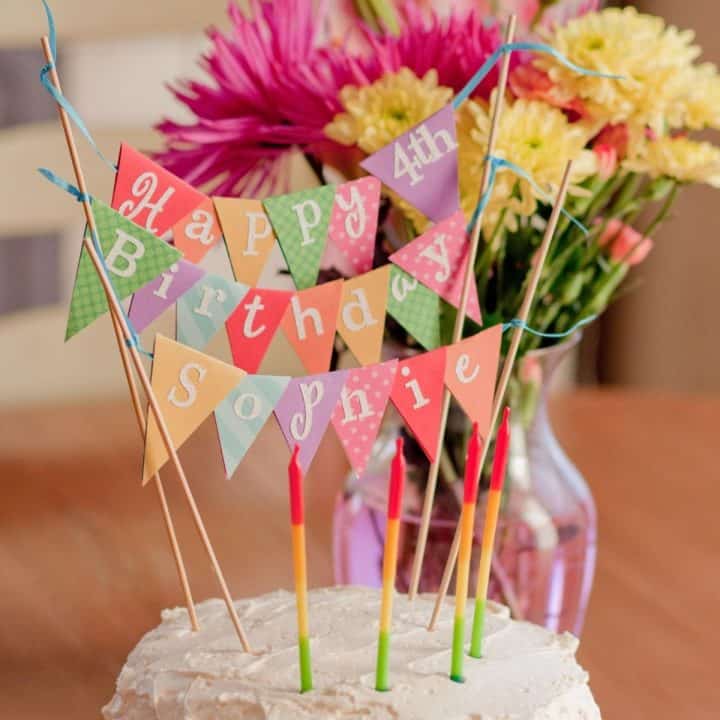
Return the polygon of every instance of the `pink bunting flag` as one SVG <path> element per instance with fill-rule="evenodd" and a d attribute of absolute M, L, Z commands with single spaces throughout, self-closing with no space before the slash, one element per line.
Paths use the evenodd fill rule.
<path fill-rule="evenodd" d="M 445 384 L 461 406 L 471 421 L 477 422 L 483 439 L 487 437 L 490 421 L 500 353 L 503 325 L 499 324 L 445 348 L 447 355 L 445 374 Z"/>
<path fill-rule="evenodd" d="M 433 221 L 437 222 L 452 215 L 460 206 L 458 171 L 458 148 L 453 107 L 449 104 L 363 161 L 360 166 L 378 178 Z"/>
<path fill-rule="evenodd" d="M 147 157 L 124 142 L 120 149 L 118 165 L 112 199 L 112 208 L 133 222 L 160 238 L 178 222 L 207 200 L 206 196 Z"/>
<path fill-rule="evenodd" d="M 364 471 L 379 431 L 385 410 L 393 387 L 398 361 L 393 360 L 350 370 L 340 396 L 340 400 L 333 413 L 332 422 L 353 469 L 359 476 Z"/>
<path fill-rule="evenodd" d="M 225 322 L 234 365 L 252 373 L 257 371 L 280 324 L 292 296 L 294 292 L 253 288 L 243 298 Z"/>
<path fill-rule="evenodd" d="M 173 226 L 173 241 L 176 248 L 182 252 L 186 260 L 193 263 L 199 263 L 205 256 L 222 238 L 222 234 L 215 210 L 213 202 L 210 198 L 206 197 L 199 206 L 195 208 L 187 215 Z"/>
<path fill-rule="evenodd" d="M 141 332 L 206 275 L 205 270 L 185 260 L 180 260 L 152 281 L 135 292 L 132 298 L 128 315 L 136 331 Z"/>
<path fill-rule="evenodd" d="M 391 400 L 401 415 L 428 459 L 432 462 L 436 459 L 440 443 L 439 428 L 441 419 L 446 357 L 446 349 L 442 347 L 436 350 L 420 354 L 400 361 L 391 396 Z"/>
<path fill-rule="evenodd" d="M 349 371 L 344 370 L 292 379 L 274 411 L 289 448 L 299 445 L 299 462 L 304 471 L 308 469 L 316 453 L 339 398 Z"/>
<path fill-rule="evenodd" d="M 376 177 L 365 177 L 337 186 L 328 232 L 329 240 L 326 258 L 331 257 L 330 249 L 334 247 L 343 254 L 353 269 L 353 274 L 359 274 L 372 270 L 380 201 L 381 183 Z"/>
<path fill-rule="evenodd" d="M 460 305 L 463 284 L 467 268 L 469 247 L 469 240 L 466 233 L 463 211 L 458 211 L 389 256 L 390 261 L 431 289 L 456 308 Z M 472 282 L 467 307 L 467 315 L 477 323 L 482 324 L 476 283 Z"/>

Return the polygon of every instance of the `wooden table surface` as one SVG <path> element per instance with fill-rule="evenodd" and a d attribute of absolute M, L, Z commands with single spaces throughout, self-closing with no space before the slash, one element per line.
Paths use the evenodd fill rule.
<path fill-rule="evenodd" d="M 27 720 L 99 718 L 99 708 L 112 696 L 114 681 L 127 654 L 143 633 L 156 624 L 161 608 L 182 603 L 153 487 L 139 487 L 140 445 L 132 417 L 125 403 L 100 406 L 48 408 L 0 413 L 0 472 L 4 492 L 0 510 L 0 618 L 0 717 Z M 720 400 L 615 391 L 583 391 L 555 399 L 552 413 L 561 442 L 591 483 L 597 499 L 600 522 L 598 569 L 580 655 L 605 718 L 643 720 L 707 719 L 720 717 L 720 684 L 717 677 L 720 529 L 720 475 L 717 464 Z M 287 459 L 276 428 L 266 429 L 232 482 L 224 481 L 212 425 L 208 421 L 182 450 L 187 472 L 235 596 L 292 586 L 284 468 Z M 343 463 L 335 441 L 325 441 L 308 479 L 308 544 L 311 582 L 316 585 L 332 583 L 330 517 Z M 170 470 L 165 480 L 189 568 L 196 599 L 216 595 L 214 581 Z M 267 548 L 259 549 L 259 531 L 263 532 Z"/>

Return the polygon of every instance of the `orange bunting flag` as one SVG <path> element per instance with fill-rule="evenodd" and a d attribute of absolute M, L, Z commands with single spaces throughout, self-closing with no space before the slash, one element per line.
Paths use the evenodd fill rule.
<path fill-rule="evenodd" d="M 122 215 L 160 238 L 177 223 L 207 200 L 207 196 L 200 192 L 147 157 L 127 144 L 123 143 L 120 150 L 111 206 Z"/>
<path fill-rule="evenodd" d="M 225 322 L 234 364 L 253 374 L 258 370 L 293 295 L 293 291 L 271 290 L 252 287 Z"/>
<path fill-rule="evenodd" d="M 436 460 L 440 439 L 438 431 L 442 414 L 446 352 L 445 347 L 429 352 L 423 353 L 400 361 L 391 396 L 391 400 L 403 418 L 408 428 L 412 432 L 427 458 L 432 462 Z"/>
<path fill-rule="evenodd" d="M 380 361 L 385 322 L 391 266 L 389 264 L 345 281 L 338 316 L 337 330 L 355 357 L 361 365 L 369 365 Z"/>
<path fill-rule="evenodd" d="M 463 409 L 471 421 L 477 422 L 482 440 L 486 439 L 491 418 L 494 391 L 496 382 L 502 335 L 502 325 L 498 324 L 486 330 L 452 345 L 446 346 L 445 384 Z"/>
<path fill-rule="evenodd" d="M 159 404 L 175 449 L 179 448 L 195 430 L 216 408 L 246 375 L 244 371 L 158 334 L 156 338 L 151 376 L 152 387 Z M 166 463 L 169 457 L 153 413 L 150 410 L 146 433 L 143 476 L 143 485 Z"/>
<path fill-rule="evenodd" d="M 184 257 L 187 261 L 195 264 L 199 263 L 212 248 L 217 245 L 222 236 L 221 230 L 216 217 L 212 200 L 206 197 L 200 205 L 173 226 L 173 242 L 176 248 L 182 252 Z"/>
<path fill-rule="evenodd" d="M 269 258 L 276 241 L 272 226 L 265 212 L 262 202 L 258 200 L 223 197 L 215 197 L 213 200 L 224 238 L 234 277 L 238 281 L 251 286 L 256 286 Z"/>
<path fill-rule="evenodd" d="M 295 350 L 308 373 L 317 374 L 326 372 L 330 366 L 338 312 L 343 286 L 343 280 L 337 280 L 295 293 L 283 318 L 281 326 L 284 333 Z"/>

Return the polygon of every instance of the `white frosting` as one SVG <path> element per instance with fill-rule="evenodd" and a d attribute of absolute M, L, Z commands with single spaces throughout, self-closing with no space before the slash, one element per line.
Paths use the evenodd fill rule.
<path fill-rule="evenodd" d="M 119 677 L 115 696 L 102 712 L 107 720 L 333 720 L 362 718 L 366 720 L 599 720 L 600 714 L 587 684 L 587 675 L 574 659 L 578 641 L 570 634 L 556 635 L 535 625 L 510 620 L 506 608 L 490 603 L 486 619 L 485 657 L 481 660 L 466 657 L 464 685 L 449 680 L 453 606 L 448 601 L 434 633 L 425 630 L 433 599 L 421 596 L 411 605 L 403 595 L 395 598 L 390 661 L 392 690 L 381 694 L 373 689 L 379 612 L 379 591 L 362 588 L 333 588 L 310 591 L 311 644 L 315 690 L 301 695 L 297 690 L 299 679 L 295 601 L 292 593 L 281 591 L 236 603 L 236 609 L 258 655 L 243 653 L 221 600 L 209 600 L 196 606 L 202 631 L 192 633 L 185 609 L 164 610 L 161 625 L 146 635 L 131 653 Z"/>

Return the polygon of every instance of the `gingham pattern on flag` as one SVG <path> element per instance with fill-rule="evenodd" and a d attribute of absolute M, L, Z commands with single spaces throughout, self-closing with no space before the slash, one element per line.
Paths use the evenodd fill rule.
<path fill-rule="evenodd" d="M 162 240 L 128 220 L 104 203 L 93 198 L 92 205 L 100 246 L 105 258 L 118 240 L 117 230 L 122 231 L 143 245 L 144 253 L 136 262 L 135 272 L 129 277 L 120 276 L 110 270 L 109 276 L 118 299 L 122 300 L 157 277 L 182 257 L 180 252 Z M 83 245 L 80 257 L 71 300 L 66 335 L 66 340 L 81 331 L 109 309 L 104 290 L 87 251 Z"/>
<path fill-rule="evenodd" d="M 298 192 L 266 199 L 263 203 L 297 289 L 308 289 L 316 284 L 320 265 L 327 242 L 328 229 L 336 188 L 330 184 Z M 298 215 L 292 207 L 309 200 L 317 202 L 321 212 L 320 222 L 311 231 L 314 242 L 302 246 L 303 237 Z"/>

